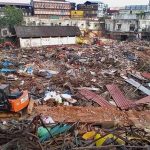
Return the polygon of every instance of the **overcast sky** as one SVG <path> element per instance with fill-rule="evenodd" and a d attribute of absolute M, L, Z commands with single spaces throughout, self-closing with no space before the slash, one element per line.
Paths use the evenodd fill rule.
<path fill-rule="evenodd" d="M 128 5 L 147 5 L 149 1 L 150 0 L 100 0 L 100 1 L 105 3 L 109 5 L 111 7 L 118 7 Z M 83 3 L 87 0 L 69 0 L 77 3 L 81 3 L 79 2 Z"/>
<path fill-rule="evenodd" d="M 116 7 L 128 5 L 144 5 L 148 4 L 148 1 L 150 0 L 99 0 L 101 1 L 109 5 L 109 7 Z M 0 2 L 20 2 L 25 3 L 23 2 L 28 2 L 31 0 L 0 0 Z M 83 3 L 87 0 L 68 0 L 66 1 L 70 1 L 78 3 Z M 94 0 L 97 1 L 98 1 L 98 0 Z"/>

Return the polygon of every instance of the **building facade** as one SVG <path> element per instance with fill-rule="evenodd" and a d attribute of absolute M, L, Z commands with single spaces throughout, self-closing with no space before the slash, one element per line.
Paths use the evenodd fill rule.
<path fill-rule="evenodd" d="M 65 0 L 60 1 L 56 1 L 40 0 L 34 0 L 33 2 L 34 12 L 34 16 L 37 17 L 41 18 L 54 19 L 69 18 L 70 18 L 70 16 L 71 4 L 68 2 L 63 1 Z"/>
<path fill-rule="evenodd" d="M 71 2 L 70 5 L 71 3 L 71 10 L 76 10 L 76 3 Z"/>
<path fill-rule="evenodd" d="M 121 9 L 120 9 L 119 13 L 122 14 L 143 14 L 149 12 L 150 12 L 150 4 L 146 5 L 128 5 Z"/>
<path fill-rule="evenodd" d="M 27 3 L 26 1 L 20 2 L 18 3 L 17 1 L 13 0 L 0 0 L 0 16 L 3 16 L 4 14 L 3 10 L 4 12 L 4 7 L 7 6 L 13 6 L 17 8 L 22 10 L 24 16 L 32 16 L 33 14 L 32 0 L 30 1 L 32 2 Z"/>
<path fill-rule="evenodd" d="M 93 20 L 83 19 L 85 18 L 81 19 L 74 19 L 76 18 L 72 19 L 44 19 L 36 17 L 24 17 L 24 22 L 25 24 L 23 25 L 28 26 L 75 26 L 80 27 L 78 28 L 82 31 L 90 30 L 94 31 L 98 31 L 100 28 L 100 22 L 97 20 Z"/>
<path fill-rule="evenodd" d="M 102 17 L 107 13 L 108 5 L 101 2 L 98 2 L 98 9 L 97 16 L 98 18 Z"/>
<path fill-rule="evenodd" d="M 85 17 L 86 18 L 93 18 L 102 17 L 104 16 L 106 12 L 108 7 L 107 5 L 103 3 L 98 1 L 93 1 L 95 2 L 91 1 L 87 1 L 83 4 L 78 4 L 77 6 L 77 10 L 79 10 L 84 11 Z"/>
<path fill-rule="evenodd" d="M 147 12 L 148 10 L 148 5 L 127 5 L 129 6 L 125 6 L 125 10 L 128 10 L 132 13 L 136 13 Z"/>
<path fill-rule="evenodd" d="M 126 15 L 115 15 L 111 17 L 113 18 L 109 19 L 106 19 L 105 22 L 105 28 L 109 36 L 113 37 L 113 38 L 121 40 L 125 40 L 131 38 L 136 38 L 137 34 L 138 34 L 139 24 L 139 20 L 137 16 L 132 14 L 133 15 L 129 14 L 124 14 Z"/>

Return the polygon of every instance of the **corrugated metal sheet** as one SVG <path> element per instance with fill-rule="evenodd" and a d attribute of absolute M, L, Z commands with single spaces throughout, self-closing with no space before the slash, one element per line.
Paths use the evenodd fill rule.
<path fill-rule="evenodd" d="M 30 38 L 47 37 L 66 37 L 68 36 L 73 37 L 81 35 L 81 33 L 78 27 L 72 26 L 17 26 L 19 27 L 15 27 L 15 29 L 17 37 L 22 38 Z"/>
<path fill-rule="evenodd" d="M 140 90 L 144 93 L 148 95 L 150 95 L 150 90 L 142 85 L 143 84 L 138 83 L 138 82 L 131 78 L 129 78 L 125 76 L 122 77 L 125 79 L 126 83 L 127 82 L 135 87 Z"/>
<path fill-rule="evenodd" d="M 137 104 L 143 104 L 150 103 L 150 96 L 148 96 L 135 102 Z"/>
<path fill-rule="evenodd" d="M 108 85 L 106 86 L 108 90 L 113 98 L 117 106 L 121 109 L 127 109 L 132 107 L 135 106 L 134 103 L 126 99 L 122 92 L 120 90 L 117 85 L 111 84 L 112 85 Z"/>
<path fill-rule="evenodd" d="M 147 73 L 145 72 L 140 74 L 145 78 L 150 79 L 150 73 Z"/>
<path fill-rule="evenodd" d="M 95 93 L 91 91 L 85 89 L 79 90 L 78 94 L 79 93 L 81 96 L 84 96 L 82 97 L 88 100 L 91 100 L 95 102 L 101 106 L 104 107 L 113 107 L 109 102 L 105 100 L 102 96 L 98 95 Z"/>

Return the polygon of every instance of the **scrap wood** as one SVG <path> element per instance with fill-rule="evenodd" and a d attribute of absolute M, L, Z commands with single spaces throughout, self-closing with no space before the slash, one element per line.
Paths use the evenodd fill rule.
<path fill-rule="evenodd" d="M 106 100 L 101 96 L 97 94 L 96 94 L 93 92 L 86 89 L 82 89 L 77 92 L 81 95 L 81 98 L 85 98 L 85 99 L 94 101 L 95 102 L 101 106 L 102 107 L 113 107 L 113 105 L 112 105 Z"/>
<path fill-rule="evenodd" d="M 135 104 L 131 101 L 127 100 L 123 94 L 120 90 L 117 85 L 113 84 L 109 85 L 106 85 L 107 88 L 113 98 L 113 99 L 118 107 L 123 110 L 124 109 L 128 109 L 135 106 Z"/>
<path fill-rule="evenodd" d="M 128 72 L 130 75 L 140 80 L 147 81 L 147 79 L 143 76 L 142 75 L 140 72 L 132 71 L 133 72 Z"/>
<path fill-rule="evenodd" d="M 87 90 L 96 91 L 100 91 L 100 89 L 98 88 L 86 87 L 78 87 L 80 88 L 75 88 L 73 89 L 81 90 L 86 89 Z"/>
<path fill-rule="evenodd" d="M 47 116 L 51 116 L 55 122 L 76 122 L 78 121 L 84 123 L 95 123 L 110 122 L 114 121 L 117 125 L 118 122 L 121 126 L 121 124 L 126 124 L 129 122 L 131 122 L 127 119 L 127 115 L 125 113 L 115 109 L 116 108 L 98 107 L 87 107 L 67 106 L 50 107 L 46 106 L 36 106 L 35 109 L 35 114 L 42 114 Z"/>
<path fill-rule="evenodd" d="M 146 104 L 150 103 L 150 96 L 148 96 L 146 97 L 141 99 L 137 101 L 134 102 L 137 104 Z"/>
<path fill-rule="evenodd" d="M 33 128 L 29 128 L 28 124 L 24 123 L 26 122 L 20 124 L 19 122 L 14 124 L 9 125 L 9 130 L 8 128 L 6 129 L 1 129 L 0 132 L 0 136 L 1 134 L 0 139 L 1 139 L 0 142 L 1 149 L 5 150 L 12 149 L 26 149 L 30 150 L 35 149 L 43 150 L 40 143 L 38 141 L 38 137 L 35 135 L 31 133 L 34 133 L 35 129 Z"/>
<path fill-rule="evenodd" d="M 128 149 L 132 150 L 136 149 L 145 150 L 149 150 L 149 146 L 131 146 L 117 145 L 106 145 L 108 146 L 95 147 L 97 146 L 90 147 L 92 146 L 84 147 L 74 148 L 71 150 L 109 150 L 113 149 L 116 150 L 117 148 L 124 149 Z"/>
<path fill-rule="evenodd" d="M 117 110 L 113 108 L 99 107 L 87 107 L 65 106 L 52 107 L 42 106 L 38 106 L 36 107 L 35 108 L 35 113 L 37 114 L 41 114 L 41 113 L 46 116 L 51 116 L 54 120 L 56 122 L 79 122 L 77 121 L 84 123 L 97 123 L 110 122 L 114 121 L 114 124 L 117 124 L 121 126 L 128 125 L 134 125 L 134 123 L 142 128 L 144 128 L 150 124 L 150 115 L 146 115 L 149 114 L 150 114 L 150 110 L 144 111 L 129 111 L 125 112 L 120 110 Z"/>
<path fill-rule="evenodd" d="M 34 105 L 35 101 L 34 103 L 34 100 L 31 99 L 28 105 L 27 109 L 27 113 L 29 116 L 32 112 Z"/>
<path fill-rule="evenodd" d="M 141 111 L 131 110 L 129 111 L 126 112 L 126 113 L 128 116 L 128 118 L 134 125 L 135 126 L 138 128 L 144 129 L 148 128 L 149 130 L 150 120 L 150 115 L 147 114 L 150 114 L 150 110 Z"/>

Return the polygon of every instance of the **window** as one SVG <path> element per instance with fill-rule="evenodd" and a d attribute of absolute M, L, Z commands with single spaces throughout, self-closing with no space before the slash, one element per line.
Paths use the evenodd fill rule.
<path fill-rule="evenodd" d="M 132 31 L 135 31 L 135 24 L 130 24 L 130 29 L 128 30 Z"/>
<path fill-rule="evenodd" d="M 31 23 L 34 25 L 36 25 L 36 22 L 34 21 Z"/>
<path fill-rule="evenodd" d="M 117 30 L 121 30 L 121 26 L 123 26 L 121 24 L 117 24 Z"/>

